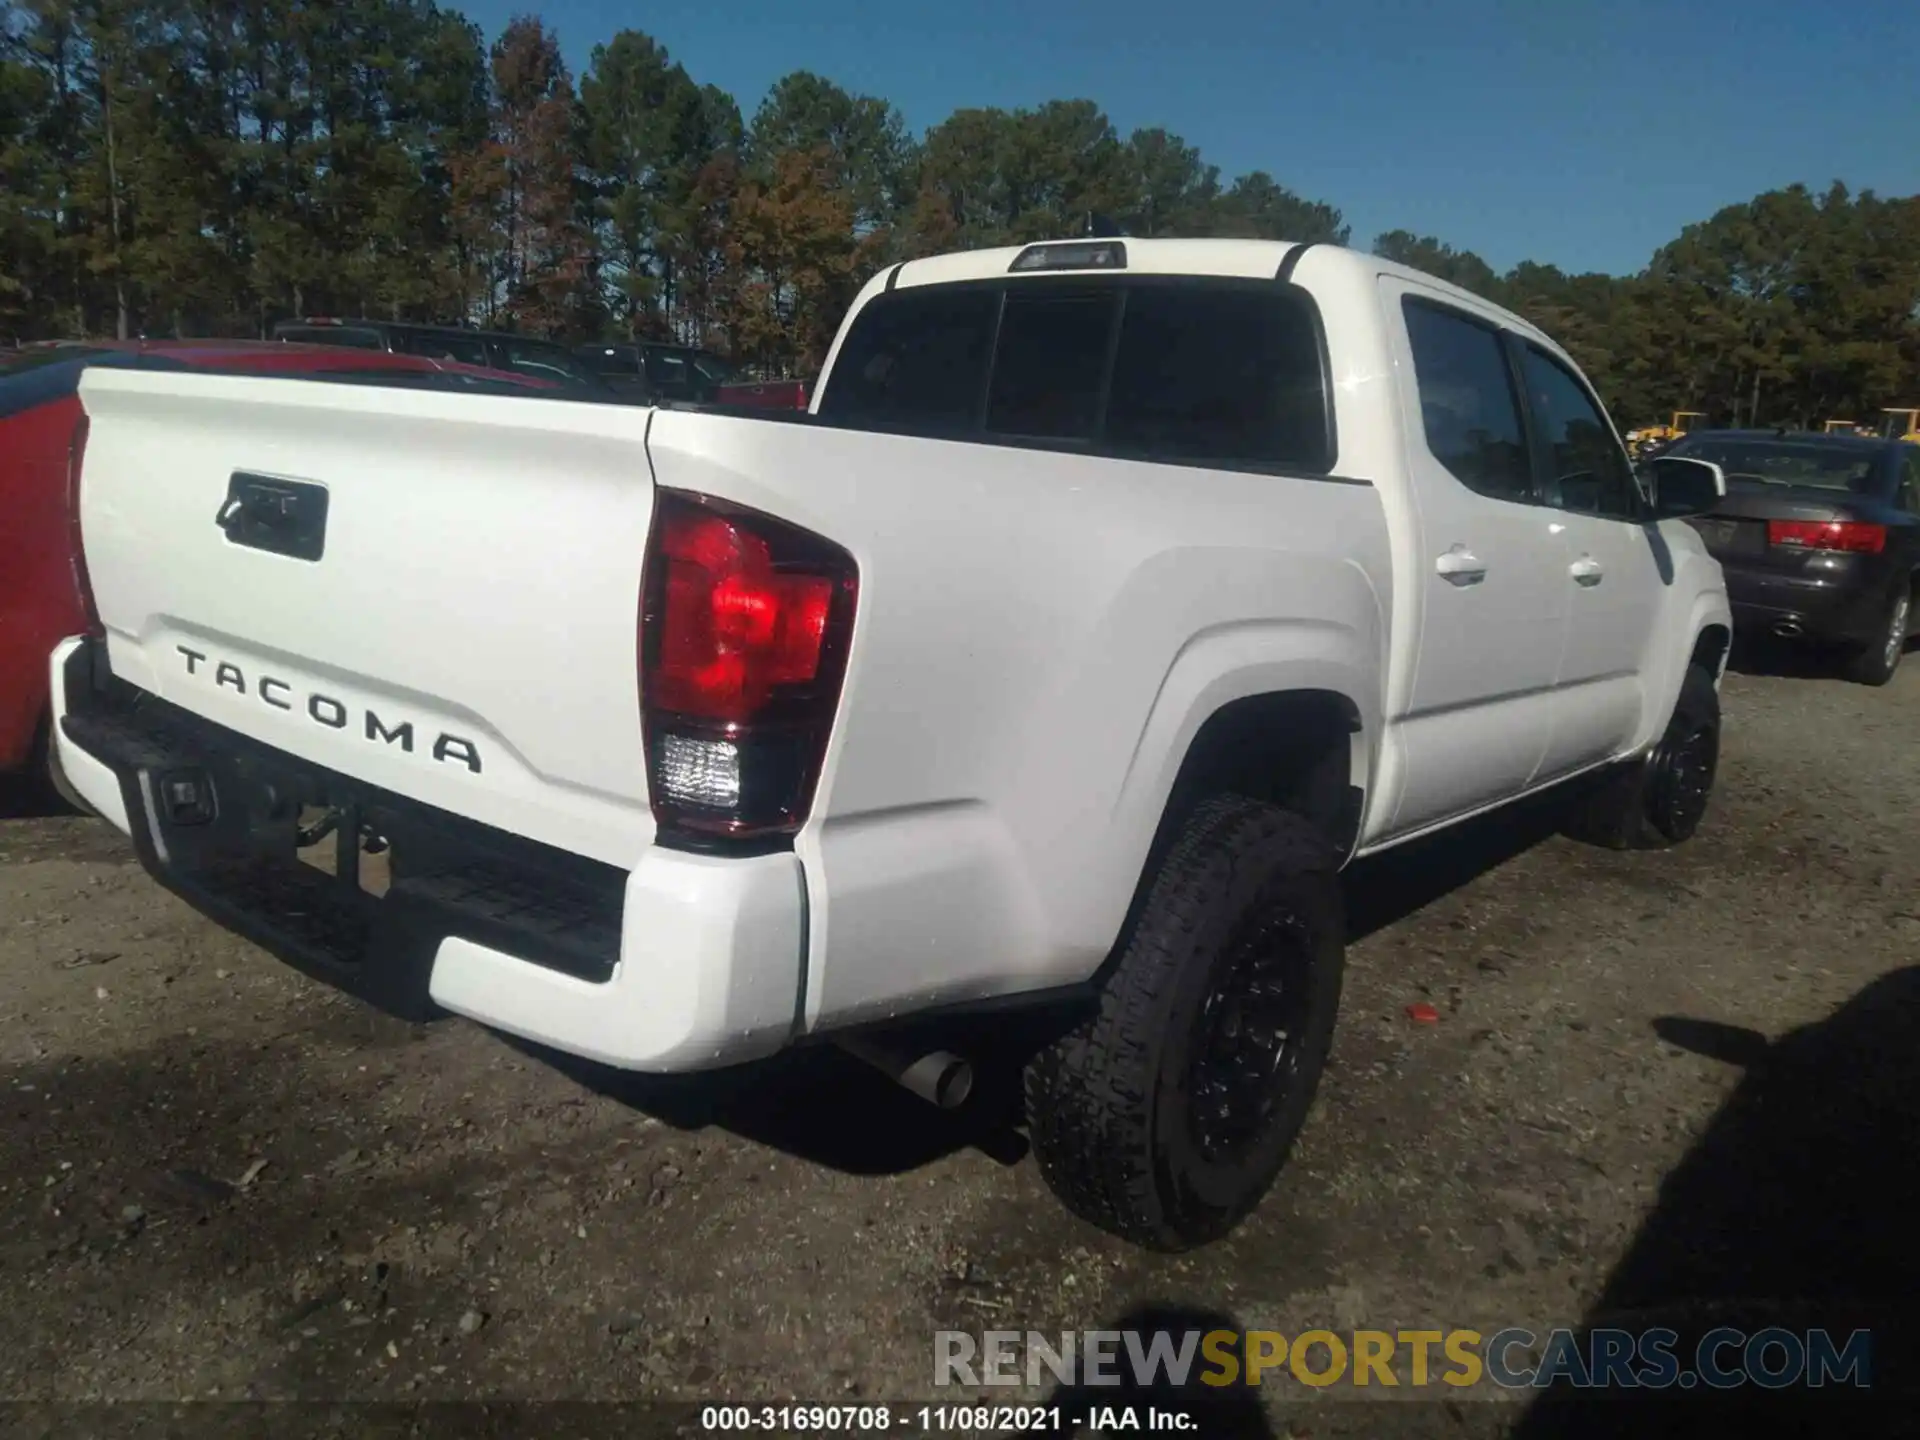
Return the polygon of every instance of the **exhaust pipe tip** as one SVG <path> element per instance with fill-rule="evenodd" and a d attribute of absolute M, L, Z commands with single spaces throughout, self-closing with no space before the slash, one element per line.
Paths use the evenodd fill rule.
<path fill-rule="evenodd" d="M 973 1073 L 971 1064 L 962 1057 L 943 1051 L 929 1054 L 916 1063 L 903 1080 L 909 1089 L 944 1110 L 956 1110 L 965 1104 L 973 1089 Z M 923 1072 L 925 1078 L 918 1083 L 912 1081 L 917 1072 Z"/>
<path fill-rule="evenodd" d="M 914 1095 L 943 1110 L 956 1110 L 965 1104 L 973 1091 L 974 1077 L 971 1062 L 945 1049 L 926 1052 L 899 1049 L 874 1040 L 848 1038 L 838 1042 L 843 1050 L 879 1070 Z"/>

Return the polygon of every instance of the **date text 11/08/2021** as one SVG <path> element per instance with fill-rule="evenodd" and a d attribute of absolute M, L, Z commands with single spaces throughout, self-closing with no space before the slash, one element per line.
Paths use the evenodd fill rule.
<path fill-rule="evenodd" d="M 1200 1427 L 1196 1417 L 1177 1407 L 1123 1404 L 1063 1406 L 934 1405 L 930 1406 L 845 1405 L 707 1406 L 701 1412 L 702 1429 L 722 1432 L 883 1434 L 898 1430 L 916 1434 L 1113 1433 L 1137 1431 L 1194 1432 Z"/>

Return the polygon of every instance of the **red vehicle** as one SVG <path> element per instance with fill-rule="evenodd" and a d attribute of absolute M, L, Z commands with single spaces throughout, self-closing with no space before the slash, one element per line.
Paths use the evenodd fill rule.
<path fill-rule="evenodd" d="M 0 351 L 0 776 L 25 771 L 27 780 L 66 788 L 48 757 L 49 654 L 58 641 L 91 626 L 78 574 L 79 550 L 70 498 L 85 442 L 85 422 L 78 394 L 80 375 L 91 365 L 170 370 L 191 369 L 310 377 L 316 379 L 517 391 L 558 388 L 553 382 L 414 355 L 356 350 L 333 346 L 237 341 L 113 341 L 104 342 L 51 342 Z"/>
<path fill-rule="evenodd" d="M 781 380 L 764 382 L 732 382 L 718 386 L 715 393 L 715 403 L 722 405 L 793 409 L 807 409 L 810 397 L 810 384 L 802 380 Z"/>

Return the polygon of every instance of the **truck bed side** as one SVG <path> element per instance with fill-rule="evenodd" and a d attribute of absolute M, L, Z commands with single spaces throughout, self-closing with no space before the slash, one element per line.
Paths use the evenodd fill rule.
<path fill-rule="evenodd" d="M 772 511 L 848 546 L 861 566 L 861 610 L 841 710 L 813 818 L 798 843 L 809 886 L 808 1024 L 838 1024 L 914 1003 L 966 999 L 1086 978 L 1113 943 L 1188 740 L 1214 709 L 1240 696 L 1287 689 L 1333 690 L 1356 704 L 1367 736 L 1377 736 L 1386 613 L 1387 531 L 1379 492 L 1363 477 L 1303 479 L 756 421 L 712 414 L 660 412 L 648 438 L 657 483 Z"/>

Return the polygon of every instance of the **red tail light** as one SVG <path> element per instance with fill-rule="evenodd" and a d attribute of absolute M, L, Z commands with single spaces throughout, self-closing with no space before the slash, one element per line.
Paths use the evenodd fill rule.
<path fill-rule="evenodd" d="M 1868 554 L 1881 554 L 1886 541 L 1886 527 L 1879 524 L 1857 522 L 1779 521 L 1768 521 L 1768 543 L 1773 546 Z"/>
<path fill-rule="evenodd" d="M 76 421 L 70 435 L 66 495 L 68 531 L 67 540 L 75 587 L 85 617 L 87 634 L 97 636 L 104 633 L 97 611 L 86 564 L 81 522 L 81 485 L 83 464 L 90 423 L 84 412 Z"/>
<path fill-rule="evenodd" d="M 658 496 L 644 584 L 639 643 L 643 726 L 653 807 L 664 840 L 685 842 L 768 841 L 791 835 L 806 820 L 839 699 L 857 596 L 857 568 L 850 554 L 828 541 L 763 514 L 702 497 L 662 489 Z"/>

